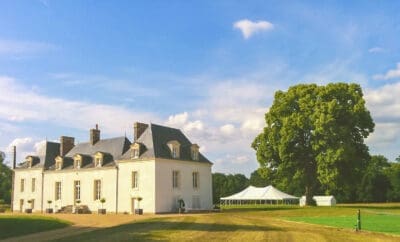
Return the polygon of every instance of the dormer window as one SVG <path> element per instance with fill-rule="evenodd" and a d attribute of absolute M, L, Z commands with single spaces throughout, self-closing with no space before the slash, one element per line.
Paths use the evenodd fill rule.
<path fill-rule="evenodd" d="M 143 149 L 142 146 L 144 146 L 140 143 L 139 143 L 136 142 L 131 145 L 131 159 L 138 159 L 140 157 L 142 149 Z"/>
<path fill-rule="evenodd" d="M 173 141 L 169 141 L 167 144 L 170 150 L 172 158 L 177 159 L 181 158 L 180 157 L 180 143 L 178 141 L 174 140 Z"/>
<path fill-rule="evenodd" d="M 199 146 L 197 144 L 193 144 L 191 147 L 191 156 L 192 160 L 198 161 L 199 159 Z"/>
<path fill-rule="evenodd" d="M 33 159 L 32 156 L 28 156 L 26 160 L 27 166 L 29 168 L 33 167 L 32 166 Z"/>
<path fill-rule="evenodd" d="M 104 154 L 100 152 L 97 152 L 94 156 L 94 167 L 102 167 L 103 164 Z"/>
<path fill-rule="evenodd" d="M 74 168 L 76 169 L 80 169 L 82 165 L 82 156 L 80 155 L 75 155 L 74 158 Z"/>
<path fill-rule="evenodd" d="M 57 170 L 61 170 L 63 165 L 63 158 L 59 156 L 57 158 L 56 156 L 55 163 L 55 169 Z"/>

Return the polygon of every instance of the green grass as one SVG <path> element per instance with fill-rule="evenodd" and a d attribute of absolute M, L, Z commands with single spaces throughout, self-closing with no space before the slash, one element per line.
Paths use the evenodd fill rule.
<path fill-rule="evenodd" d="M 40 216 L 23 216 L 5 215 L 0 217 L 0 240 L 3 239 L 18 236 L 34 233 L 50 230 L 61 228 L 71 225 L 68 221 L 63 221 L 58 219 Z"/>
<path fill-rule="evenodd" d="M 385 215 L 387 214 L 375 215 L 368 214 L 361 217 L 361 222 L 362 230 L 378 232 L 391 233 L 400 235 L 400 215 Z M 354 229 L 357 221 L 357 216 L 340 216 L 336 217 L 328 216 L 323 216 L 321 217 L 293 217 L 289 218 L 289 220 L 330 226 L 341 228 L 347 228 Z"/>
<path fill-rule="evenodd" d="M 400 231 L 399 226 L 398 215 L 363 214 L 363 228 L 376 227 L 372 231 L 376 231 L 395 234 L 393 236 L 376 233 L 355 233 L 350 230 L 311 225 L 307 224 L 320 219 L 318 223 L 324 225 L 323 221 L 329 222 L 337 221 L 326 225 L 354 229 L 355 218 L 358 207 L 345 207 L 341 206 L 331 207 L 305 207 L 281 205 L 249 205 L 244 207 L 223 207 L 221 213 L 199 214 L 188 214 L 181 216 L 162 217 L 144 220 L 109 228 L 101 229 L 56 240 L 61 242 L 74 241 L 147 241 L 151 240 L 172 241 L 291 241 L 399 241 L 399 237 L 395 237 L 396 231 Z M 400 203 L 389 209 L 396 211 L 400 209 Z M 307 223 L 294 223 L 290 221 L 301 221 Z M 379 212 L 386 212 L 386 209 L 379 209 Z M 376 207 L 372 206 L 364 209 L 373 209 Z M 379 226 L 373 225 L 377 223 L 382 224 Z"/>

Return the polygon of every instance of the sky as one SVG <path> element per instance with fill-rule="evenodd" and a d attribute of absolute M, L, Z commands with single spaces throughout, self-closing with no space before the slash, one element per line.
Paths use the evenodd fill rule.
<path fill-rule="evenodd" d="M 18 161 L 40 149 L 45 140 L 58 141 L 61 135 L 74 136 L 77 142 L 86 142 L 89 138 L 89 129 L 98 124 L 103 139 L 125 135 L 132 140 L 134 121 L 153 123 L 179 128 L 188 136 L 213 163 L 213 172 L 249 174 L 259 167 L 251 143 L 264 127 L 264 116 L 273 101 L 274 93 L 300 83 L 356 82 L 362 86 L 367 106 L 376 124 L 374 133 L 365 140 L 372 154 L 381 154 L 393 161 L 400 153 L 400 14 L 400 2 L 396 1 L 154 1 L 92 1 L 33 0 L 29 1 L 0 1 L 0 149 L 6 153 L 8 163 L 11 158 L 11 145 L 17 145 Z"/>

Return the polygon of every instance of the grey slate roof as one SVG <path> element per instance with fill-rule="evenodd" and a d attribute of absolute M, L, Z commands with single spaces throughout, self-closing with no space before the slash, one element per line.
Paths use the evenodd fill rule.
<path fill-rule="evenodd" d="M 34 157 L 34 161 L 32 165 L 32 168 L 39 168 L 43 167 L 46 169 L 48 168 L 54 164 L 54 160 L 57 155 L 59 155 L 60 148 L 60 144 L 55 142 L 46 141 L 43 153 L 38 155 L 39 156 L 32 156 Z M 25 161 L 16 168 L 28 168 L 28 165 Z"/>
<path fill-rule="evenodd" d="M 178 129 L 163 126 L 154 124 L 150 124 L 148 128 L 144 132 L 138 139 L 136 142 L 140 143 L 144 145 L 146 149 L 140 156 L 139 158 L 158 158 L 173 159 L 169 148 L 167 145 L 168 142 L 174 140 L 178 141 L 181 144 L 180 149 L 180 156 L 179 160 L 191 161 L 191 146 L 192 144 L 186 136 Z M 211 163 L 206 157 L 199 153 L 199 162 L 204 162 Z M 130 150 L 123 155 L 122 159 L 130 159 Z"/>

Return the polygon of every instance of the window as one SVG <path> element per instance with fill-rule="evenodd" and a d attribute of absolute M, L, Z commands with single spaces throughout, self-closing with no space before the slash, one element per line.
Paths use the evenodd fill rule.
<path fill-rule="evenodd" d="M 101 180 L 95 180 L 94 183 L 94 200 L 100 200 L 101 198 Z"/>
<path fill-rule="evenodd" d="M 32 184 L 31 191 L 34 192 L 35 192 L 36 183 L 36 179 L 34 178 L 32 178 L 32 181 L 31 186 Z"/>
<path fill-rule="evenodd" d="M 95 160 L 95 167 L 101 167 L 101 158 L 100 157 L 96 157 Z"/>
<path fill-rule="evenodd" d="M 76 169 L 80 169 L 81 165 L 81 159 L 76 159 L 75 162 L 75 167 Z"/>
<path fill-rule="evenodd" d="M 167 146 L 169 147 L 171 154 L 172 158 L 176 159 L 180 158 L 180 143 L 178 141 L 174 140 L 167 142 Z"/>
<path fill-rule="evenodd" d="M 55 200 L 61 200 L 61 182 L 56 182 L 55 185 Z"/>
<path fill-rule="evenodd" d="M 172 150 L 172 157 L 174 158 L 178 158 L 178 148 L 177 147 L 173 147 Z"/>
<path fill-rule="evenodd" d="M 55 159 L 56 163 L 55 161 L 55 168 L 56 170 L 60 170 L 62 169 L 63 159 L 61 156 L 57 156 Z"/>
<path fill-rule="evenodd" d="M 197 189 L 199 186 L 199 173 L 197 172 L 193 172 L 192 174 L 192 178 L 193 188 Z"/>
<path fill-rule="evenodd" d="M 138 188 L 138 173 L 139 172 L 136 171 L 132 172 L 132 188 Z"/>
<path fill-rule="evenodd" d="M 197 144 L 193 144 L 191 147 L 191 156 L 192 160 L 194 160 L 198 161 L 199 159 L 199 146 Z"/>
<path fill-rule="evenodd" d="M 20 184 L 20 192 L 24 192 L 25 180 L 26 179 L 21 179 Z"/>
<path fill-rule="evenodd" d="M 56 170 L 60 170 L 61 168 L 61 161 L 57 161 L 56 164 L 55 168 Z"/>
<path fill-rule="evenodd" d="M 180 181 L 180 175 L 179 171 L 173 171 L 172 177 L 173 179 L 173 188 L 179 188 L 180 184 L 179 185 Z"/>
<path fill-rule="evenodd" d="M 81 193 L 80 185 L 80 181 L 74 181 L 74 200 L 77 201 L 75 200 L 80 200 L 80 191 Z"/>
<path fill-rule="evenodd" d="M 132 158 L 135 158 L 133 159 L 139 158 L 139 149 L 136 148 L 132 150 Z"/>
<path fill-rule="evenodd" d="M 34 209 L 35 205 L 35 200 L 33 199 L 29 200 L 31 201 L 31 209 Z"/>

